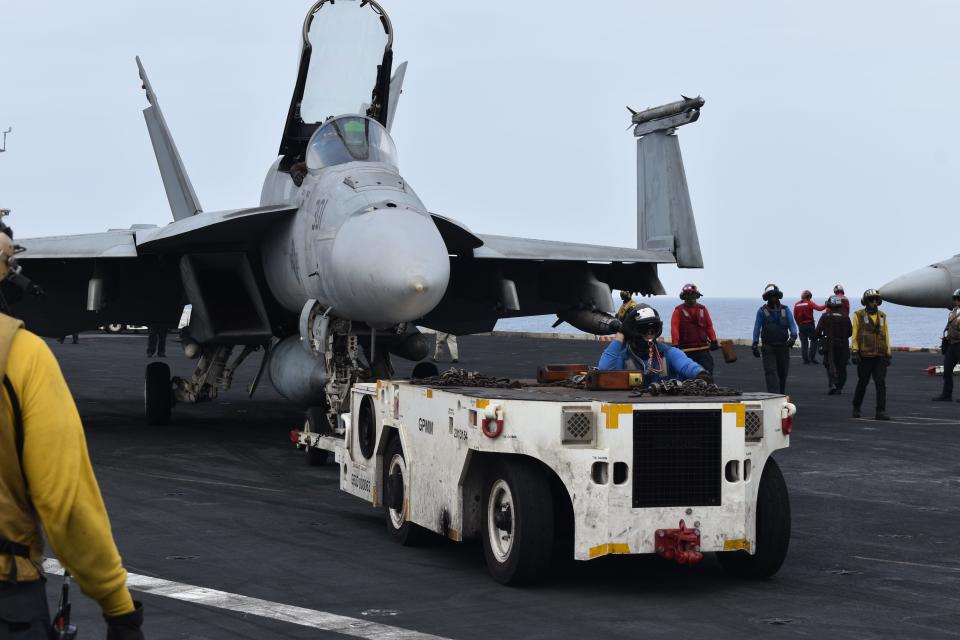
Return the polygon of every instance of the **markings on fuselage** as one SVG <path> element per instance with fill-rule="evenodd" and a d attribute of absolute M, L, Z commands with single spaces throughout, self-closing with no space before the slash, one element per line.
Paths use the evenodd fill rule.
<path fill-rule="evenodd" d="M 313 222 L 311 226 L 312 231 L 319 231 L 323 214 L 328 201 L 325 199 L 321 199 L 317 204 L 314 211 Z"/>
<path fill-rule="evenodd" d="M 129 589 L 147 594 L 280 621 L 301 626 L 328 631 L 352 637 L 382 640 L 445 640 L 440 637 L 372 621 L 289 605 L 139 574 L 127 573 L 127 584 Z M 43 567 L 46 574 L 63 575 L 63 568 L 56 559 L 46 559 Z"/>

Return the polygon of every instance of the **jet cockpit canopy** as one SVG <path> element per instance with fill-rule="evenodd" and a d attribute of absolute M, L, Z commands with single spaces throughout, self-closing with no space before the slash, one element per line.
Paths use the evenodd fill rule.
<path fill-rule="evenodd" d="M 375 120 L 363 116 L 346 115 L 329 119 L 313 135 L 308 144 L 306 155 L 307 169 L 316 170 L 331 166 L 357 161 L 386 163 L 394 168 L 398 168 L 396 147 L 385 127 Z"/>
<path fill-rule="evenodd" d="M 388 16 L 375 0 L 317 0 L 307 13 L 302 29 L 302 50 L 298 76 L 280 147 L 280 154 L 291 158 L 302 157 L 308 141 L 316 130 L 331 117 L 341 114 L 368 116 L 386 126 L 389 106 L 393 32 Z"/>

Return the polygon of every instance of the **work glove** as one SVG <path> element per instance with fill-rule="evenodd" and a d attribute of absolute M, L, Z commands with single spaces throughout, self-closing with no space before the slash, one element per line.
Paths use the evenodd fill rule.
<path fill-rule="evenodd" d="M 759 358 L 761 357 L 761 354 L 760 349 L 758 344 L 754 343 L 752 346 L 752 353 L 754 357 Z"/>
<path fill-rule="evenodd" d="M 710 373 L 705 370 L 697 374 L 695 377 L 697 379 L 703 380 L 708 383 L 712 383 L 713 379 Z"/>
<path fill-rule="evenodd" d="M 888 367 L 892 364 L 892 356 L 889 356 L 889 355 L 884 357 L 884 364 L 887 368 Z"/>
<path fill-rule="evenodd" d="M 107 640 L 144 640 L 144 636 L 141 630 L 143 619 L 143 608 L 142 603 L 138 601 L 134 601 L 135 610 L 129 613 L 117 616 L 104 616 L 104 619 L 107 624 Z"/>
<path fill-rule="evenodd" d="M 711 351 L 714 351 L 719 349 L 719 344 L 716 340 L 713 340 L 709 341 L 709 347 Z"/>
<path fill-rule="evenodd" d="M 794 335 L 788 339 L 788 340 L 786 344 L 788 348 L 793 348 L 793 347 L 796 343 L 797 339 Z"/>
<path fill-rule="evenodd" d="M 858 352 L 853 352 L 851 356 L 851 360 L 852 364 L 857 365 L 859 365 L 860 361 L 860 358 Z"/>

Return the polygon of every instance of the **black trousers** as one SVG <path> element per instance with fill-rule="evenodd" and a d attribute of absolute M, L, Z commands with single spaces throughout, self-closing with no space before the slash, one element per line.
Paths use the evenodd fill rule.
<path fill-rule="evenodd" d="M 849 359 L 849 348 L 845 341 L 837 345 L 831 345 L 828 339 L 823 357 L 823 363 L 827 371 L 829 388 L 843 389 L 847 379 L 847 363 Z"/>
<path fill-rule="evenodd" d="M 703 350 L 687 352 L 684 353 L 692 360 L 702 366 L 712 377 L 714 369 L 714 362 L 712 355 L 708 349 Z"/>
<path fill-rule="evenodd" d="M 885 381 L 887 365 L 884 357 L 861 357 L 857 366 L 858 376 L 858 381 L 853 400 L 853 406 L 858 409 L 862 406 L 868 384 L 872 376 L 876 389 L 876 412 L 885 412 L 886 404 L 886 388 Z"/>
<path fill-rule="evenodd" d="M 798 326 L 799 337 L 801 344 L 801 353 L 803 362 L 808 363 L 816 360 L 818 340 L 814 324 L 802 324 Z"/>
<path fill-rule="evenodd" d="M 159 355 L 165 355 L 165 346 L 167 334 L 166 328 L 160 328 L 150 327 L 148 335 L 147 355 L 152 356 L 155 352 Z"/>
<path fill-rule="evenodd" d="M 790 348 L 785 345 L 777 346 L 771 346 L 763 345 L 761 348 L 762 360 L 767 392 L 785 394 L 787 377 L 789 369 Z"/>
<path fill-rule="evenodd" d="M 49 640 L 50 616 L 45 590 L 45 583 L 42 579 L 34 581 L 13 583 L 0 581 L 0 640 Z"/>
<path fill-rule="evenodd" d="M 944 357 L 944 364 L 943 387 L 942 395 L 946 397 L 952 397 L 954 382 L 953 377 L 953 369 L 960 361 L 960 343 L 954 343 L 949 345 Z"/>

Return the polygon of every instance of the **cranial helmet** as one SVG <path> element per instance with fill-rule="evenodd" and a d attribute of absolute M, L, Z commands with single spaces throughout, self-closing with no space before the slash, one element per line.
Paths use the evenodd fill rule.
<path fill-rule="evenodd" d="M 841 284 L 837 284 L 833 289 L 833 293 L 836 294 L 845 294 L 844 289 L 842 285 Z"/>
<path fill-rule="evenodd" d="M 801 299 L 811 299 L 813 295 L 811 291 L 809 290 L 804 290 L 801 294 Z"/>
<path fill-rule="evenodd" d="M 768 284 L 765 288 L 762 295 L 762 299 L 766 301 L 770 301 L 770 298 L 782 299 L 783 294 L 777 285 L 773 284 Z"/>
<path fill-rule="evenodd" d="M 952 297 L 954 299 L 960 299 L 960 287 L 953 292 Z"/>
<path fill-rule="evenodd" d="M 831 296 L 827 301 L 827 306 L 832 308 L 835 307 L 842 307 L 843 303 L 841 298 L 838 296 Z"/>
<path fill-rule="evenodd" d="M 627 339 L 631 341 L 641 339 L 649 333 L 653 333 L 655 338 L 662 334 L 663 324 L 657 311 L 645 303 L 640 303 L 625 315 L 622 326 L 622 332 Z"/>
<path fill-rule="evenodd" d="M 874 289 L 867 289 L 863 294 L 861 300 L 861 304 L 866 305 L 869 300 L 875 299 L 878 305 L 882 303 L 882 299 L 878 290 Z"/>
<path fill-rule="evenodd" d="M 680 299 L 684 300 L 692 296 L 696 298 L 702 297 L 702 295 L 695 284 L 689 283 L 683 286 L 680 293 Z"/>

